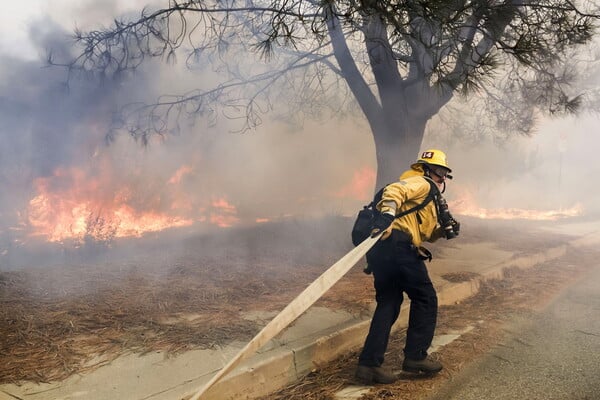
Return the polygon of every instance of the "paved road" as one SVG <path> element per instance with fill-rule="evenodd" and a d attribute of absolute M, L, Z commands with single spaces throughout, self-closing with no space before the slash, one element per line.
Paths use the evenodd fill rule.
<path fill-rule="evenodd" d="M 463 371 L 428 400 L 512 400 L 516 399 L 531 400 L 600 400 L 600 260 L 599 264 L 573 286 L 567 289 L 543 311 L 530 318 L 518 317 L 508 327 L 510 337 L 479 362 Z"/>

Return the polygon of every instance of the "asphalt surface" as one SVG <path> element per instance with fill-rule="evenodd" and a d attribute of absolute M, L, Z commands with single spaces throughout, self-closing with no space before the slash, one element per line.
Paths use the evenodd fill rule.
<path fill-rule="evenodd" d="M 600 400 L 600 260 L 597 265 L 574 285 L 565 290 L 542 312 L 517 317 L 507 325 L 508 338 L 482 359 L 462 371 L 427 400 L 502 400 L 506 399 L 541 400 Z"/>

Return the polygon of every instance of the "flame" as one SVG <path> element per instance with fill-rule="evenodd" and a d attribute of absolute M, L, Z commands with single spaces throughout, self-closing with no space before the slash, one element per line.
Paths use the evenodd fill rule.
<path fill-rule="evenodd" d="M 108 241 L 115 237 L 140 236 L 147 232 L 153 232 L 173 227 L 190 226 L 194 221 L 182 217 L 169 215 L 155 210 L 139 211 L 128 203 L 131 199 L 131 189 L 125 188 L 116 191 L 111 197 L 106 195 L 107 190 L 102 190 L 104 186 L 102 178 L 89 176 L 82 170 L 74 168 L 58 168 L 52 176 L 36 179 L 34 184 L 37 194 L 29 201 L 27 220 L 34 230 L 33 235 L 45 236 L 50 242 L 58 242 L 70 239 L 80 242 L 89 237 L 101 241 Z"/>
<path fill-rule="evenodd" d="M 579 203 L 570 208 L 566 209 L 561 208 L 556 210 L 538 210 L 515 208 L 506 208 L 486 209 L 478 206 L 470 193 L 466 193 L 459 199 L 453 201 L 449 201 L 449 206 L 453 214 L 468 216 L 484 219 L 510 219 L 547 220 L 556 220 L 562 218 L 573 217 L 582 215 L 584 209 Z"/>
<path fill-rule="evenodd" d="M 192 168 L 193 167 L 184 165 L 178 169 L 168 181 L 169 184 L 179 184 L 184 176 L 191 173 L 192 172 Z"/>
<path fill-rule="evenodd" d="M 373 194 L 373 187 L 375 183 L 376 173 L 374 169 L 370 167 L 364 167 L 361 169 L 354 172 L 351 182 L 338 191 L 334 195 L 337 197 L 351 197 L 363 201 L 372 198 Z"/>
<path fill-rule="evenodd" d="M 214 224 L 220 227 L 230 227 L 239 222 L 239 218 L 236 216 L 237 212 L 236 208 L 223 198 L 212 200 L 211 205 L 215 212 L 212 212 L 209 219 L 210 223 Z"/>

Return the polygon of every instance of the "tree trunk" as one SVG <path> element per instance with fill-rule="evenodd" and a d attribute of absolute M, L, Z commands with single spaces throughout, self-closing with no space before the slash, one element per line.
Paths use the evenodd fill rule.
<path fill-rule="evenodd" d="M 375 191 L 386 184 L 396 181 L 401 173 L 405 170 L 416 160 L 422 141 L 427 121 L 438 112 L 443 103 L 438 92 L 429 88 L 428 83 L 429 77 L 424 75 L 407 85 L 400 75 L 382 19 L 375 14 L 367 17 L 364 34 L 372 72 L 378 88 L 375 95 L 357 66 L 346 41 L 340 22 L 335 12 L 335 6 L 332 2 L 324 11 L 334 55 L 344 78 L 355 97 L 368 122 L 372 132 L 375 144 L 377 165 L 377 175 Z"/>
<path fill-rule="evenodd" d="M 376 180 L 375 191 L 387 184 L 397 181 L 402 172 L 409 168 L 410 166 L 418 157 L 426 125 L 427 120 L 402 113 L 396 113 L 393 115 L 387 115 L 383 118 L 388 122 L 382 126 L 370 126 L 374 137 L 377 165 L 377 176 Z M 394 123 L 399 121 L 403 122 L 396 124 Z"/>

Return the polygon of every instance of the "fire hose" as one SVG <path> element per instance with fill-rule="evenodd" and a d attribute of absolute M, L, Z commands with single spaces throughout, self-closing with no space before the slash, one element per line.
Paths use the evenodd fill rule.
<path fill-rule="evenodd" d="M 197 400 L 223 377 L 234 369 L 243 360 L 254 353 L 285 328 L 303 313 L 322 296 L 338 281 L 372 248 L 379 238 L 379 236 L 369 237 L 341 258 L 316 279 L 293 300 L 277 315 L 243 348 L 189 400 Z"/>

